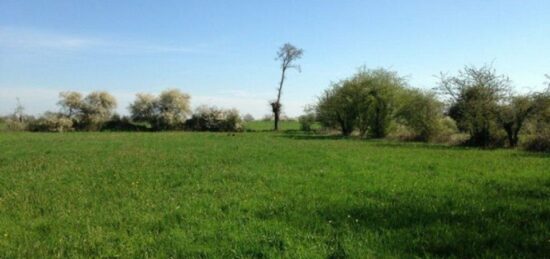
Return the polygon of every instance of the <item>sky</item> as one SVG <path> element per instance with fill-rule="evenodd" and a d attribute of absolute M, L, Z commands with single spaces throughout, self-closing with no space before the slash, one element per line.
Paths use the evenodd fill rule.
<path fill-rule="evenodd" d="M 306 105 L 314 103 L 316 98 L 332 83 L 350 76 L 360 67 L 391 69 L 406 77 L 412 87 L 428 89 L 436 87 L 440 72 L 453 74 L 466 65 L 481 66 L 489 63 L 500 73 L 508 75 L 519 93 L 542 90 L 546 74 L 550 74 L 550 0 L 395 0 L 391 1 L 343 0 L 304 0 L 174 1 L 116 1 L 0 0 L 0 116 L 13 112 L 18 97 L 28 113 L 37 115 L 48 110 L 56 111 L 59 92 L 71 90 L 87 93 L 96 90 L 106 90 L 118 99 L 117 113 L 128 114 L 128 107 L 137 93 L 158 93 L 166 89 L 177 88 L 191 95 L 192 106 L 213 105 L 224 108 L 235 108 L 259 118 L 270 112 L 268 101 L 275 98 L 280 72 L 280 64 L 275 60 L 277 49 L 287 41 L 304 50 L 303 58 L 299 60 L 302 70 L 289 73 L 283 89 L 283 110 L 289 116 L 299 116 Z"/>

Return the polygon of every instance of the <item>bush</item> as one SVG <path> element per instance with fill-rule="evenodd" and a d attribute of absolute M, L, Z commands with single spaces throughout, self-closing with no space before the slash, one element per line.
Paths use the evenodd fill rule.
<path fill-rule="evenodd" d="M 241 119 L 239 114 L 236 109 L 231 109 L 227 110 L 216 108 L 218 107 L 199 106 L 194 113 L 191 118 L 186 123 L 187 128 L 192 130 L 199 131 L 238 131 L 242 130 Z"/>
<path fill-rule="evenodd" d="M 489 147 L 495 147 L 495 145 L 502 145 L 500 133 L 501 129 L 497 122 L 499 105 L 498 104 L 502 102 L 509 89 L 509 81 L 507 77 L 503 75 L 499 75 L 491 68 L 486 66 L 481 68 L 469 67 L 465 67 L 457 76 L 449 77 L 442 76 L 440 85 L 445 94 L 450 97 L 450 107 L 448 113 L 457 123 L 459 129 L 469 133 L 470 137 L 469 144 L 474 146 Z"/>
<path fill-rule="evenodd" d="M 148 94 L 136 94 L 136 100 L 129 106 L 132 120 L 139 122 L 149 123 L 152 129 L 157 130 L 170 130 L 182 128 L 185 123 L 190 112 L 190 96 L 176 89 L 170 89 L 162 92 L 158 97 Z"/>
<path fill-rule="evenodd" d="M 135 123 L 131 121 L 128 117 L 124 116 L 122 117 L 117 114 L 116 114 L 111 117 L 111 119 L 104 124 L 101 129 L 103 131 L 148 131 L 149 129 L 146 125 Z"/>
<path fill-rule="evenodd" d="M 27 129 L 27 123 L 21 121 L 17 119 L 9 118 L 4 121 L 4 126 L 5 130 L 10 131 L 23 131 Z"/>
<path fill-rule="evenodd" d="M 418 90 L 408 90 L 403 92 L 402 102 L 403 104 L 397 112 L 397 117 L 400 122 L 411 130 L 412 136 L 413 139 L 423 141 L 429 141 L 434 139 L 440 132 L 440 124 L 442 117 L 443 104 L 437 100 L 434 94 L 430 92 L 425 92 Z"/>
<path fill-rule="evenodd" d="M 298 117 L 298 120 L 300 124 L 300 129 L 303 131 L 308 131 L 308 132 L 312 130 L 312 125 L 315 123 L 316 119 L 315 114 L 313 113 L 307 113 Z"/>
<path fill-rule="evenodd" d="M 63 132 L 70 131 L 74 130 L 73 125 L 73 121 L 69 118 L 63 115 L 58 113 L 46 112 L 43 116 L 28 123 L 28 128 L 30 131 L 51 132 Z"/>
<path fill-rule="evenodd" d="M 350 78 L 332 85 L 319 99 L 316 106 L 316 115 L 323 127 L 331 128 L 339 128 L 343 135 L 350 135 L 354 130 L 358 129 L 361 137 L 383 138 L 387 135 L 392 124 L 400 103 L 399 97 L 399 93 L 405 89 L 407 82 L 395 72 L 382 69 L 374 70 L 361 70 Z"/>
<path fill-rule="evenodd" d="M 524 143 L 524 148 L 529 151 L 542 152 L 550 152 L 550 134 L 540 134 L 526 141 L 525 145 Z"/>
<path fill-rule="evenodd" d="M 243 117 L 243 121 L 248 122 L 254 121 L 255 120 L 253 116 L 250 114 L 245 114 Z"/>

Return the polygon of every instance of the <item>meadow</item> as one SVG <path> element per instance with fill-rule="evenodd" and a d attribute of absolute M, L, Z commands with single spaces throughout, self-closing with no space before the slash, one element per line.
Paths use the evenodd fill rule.
<path fill-rule="evenodd" d="M 90 132 L 58 133 L 0 132 L 0 258 L 89 257 L 271 258 L 459 257 L 544 257 L 550 255 L 550 156 L 515 150 L 485 150 L 416 143 L 402 143 L 387 141 L 368 141 L 304 133 L 292 129 L 295 125 L 283 125 L 283 132 L 205 133 L 189 132 L 127 133 Z M 263 125 L 255 124 L 247 128 L 261 130 Z"/>

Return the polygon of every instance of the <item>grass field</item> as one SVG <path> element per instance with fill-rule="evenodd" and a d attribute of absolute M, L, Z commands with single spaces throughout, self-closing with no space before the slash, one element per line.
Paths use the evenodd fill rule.
<path fill-rule="evenodd" d="M 273 130 L 274 125 L 274 121 L 252 121 L 250 122 L 245 122 L 244 125 L 245 130 L 252 131 L 269 131 Z M 297 130 L 301 127 L 298 121 L 280 121 L 280 122 L 279 126 L 281 131 L 288 130 Z"/>
<path fill-rule="evenodd" d="M 487 151 L 420 144 L 349 140 L 317 135 L 259 132 L 230 134 L 173 132 L 169 133 L 0 133 L 0 257 L 93 257 L 268 258 L 415 257 L 547 257 L 550 250 L 550 156 L 510 150 Z"/>

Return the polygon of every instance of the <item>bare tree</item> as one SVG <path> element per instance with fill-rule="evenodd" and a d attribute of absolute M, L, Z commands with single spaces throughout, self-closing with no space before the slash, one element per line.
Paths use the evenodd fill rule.
<path fill-rule="evenodd" d="M 279 50 L 277 54 L 277 60 L 281 60 L 281 72 L 282 70 L 279 86 L 277 90 L 277 100 L 270 102 L 274 116 L 274 130 L 277 131 L 280 117 L 281 109 L 282 106 L 280 101 L 282 92 L 282 88 L 284 83 L 286 71 L 293 68 L 301 72 L 300 66 L 294 63 L 296 60 L 301 58 L 303 54 L 303 50 L 297 48 L 289 43 L 285 43 Z"/>
<path fill-rule="evenodd" d="M 22 123 L 24 119 L 23 120 L 24 114 L 24 107 L 21 103 L 19 98 L 16 98 L 17 102 L 16 108 L 14 112 L 14 117 L 18 122 Z"/>

